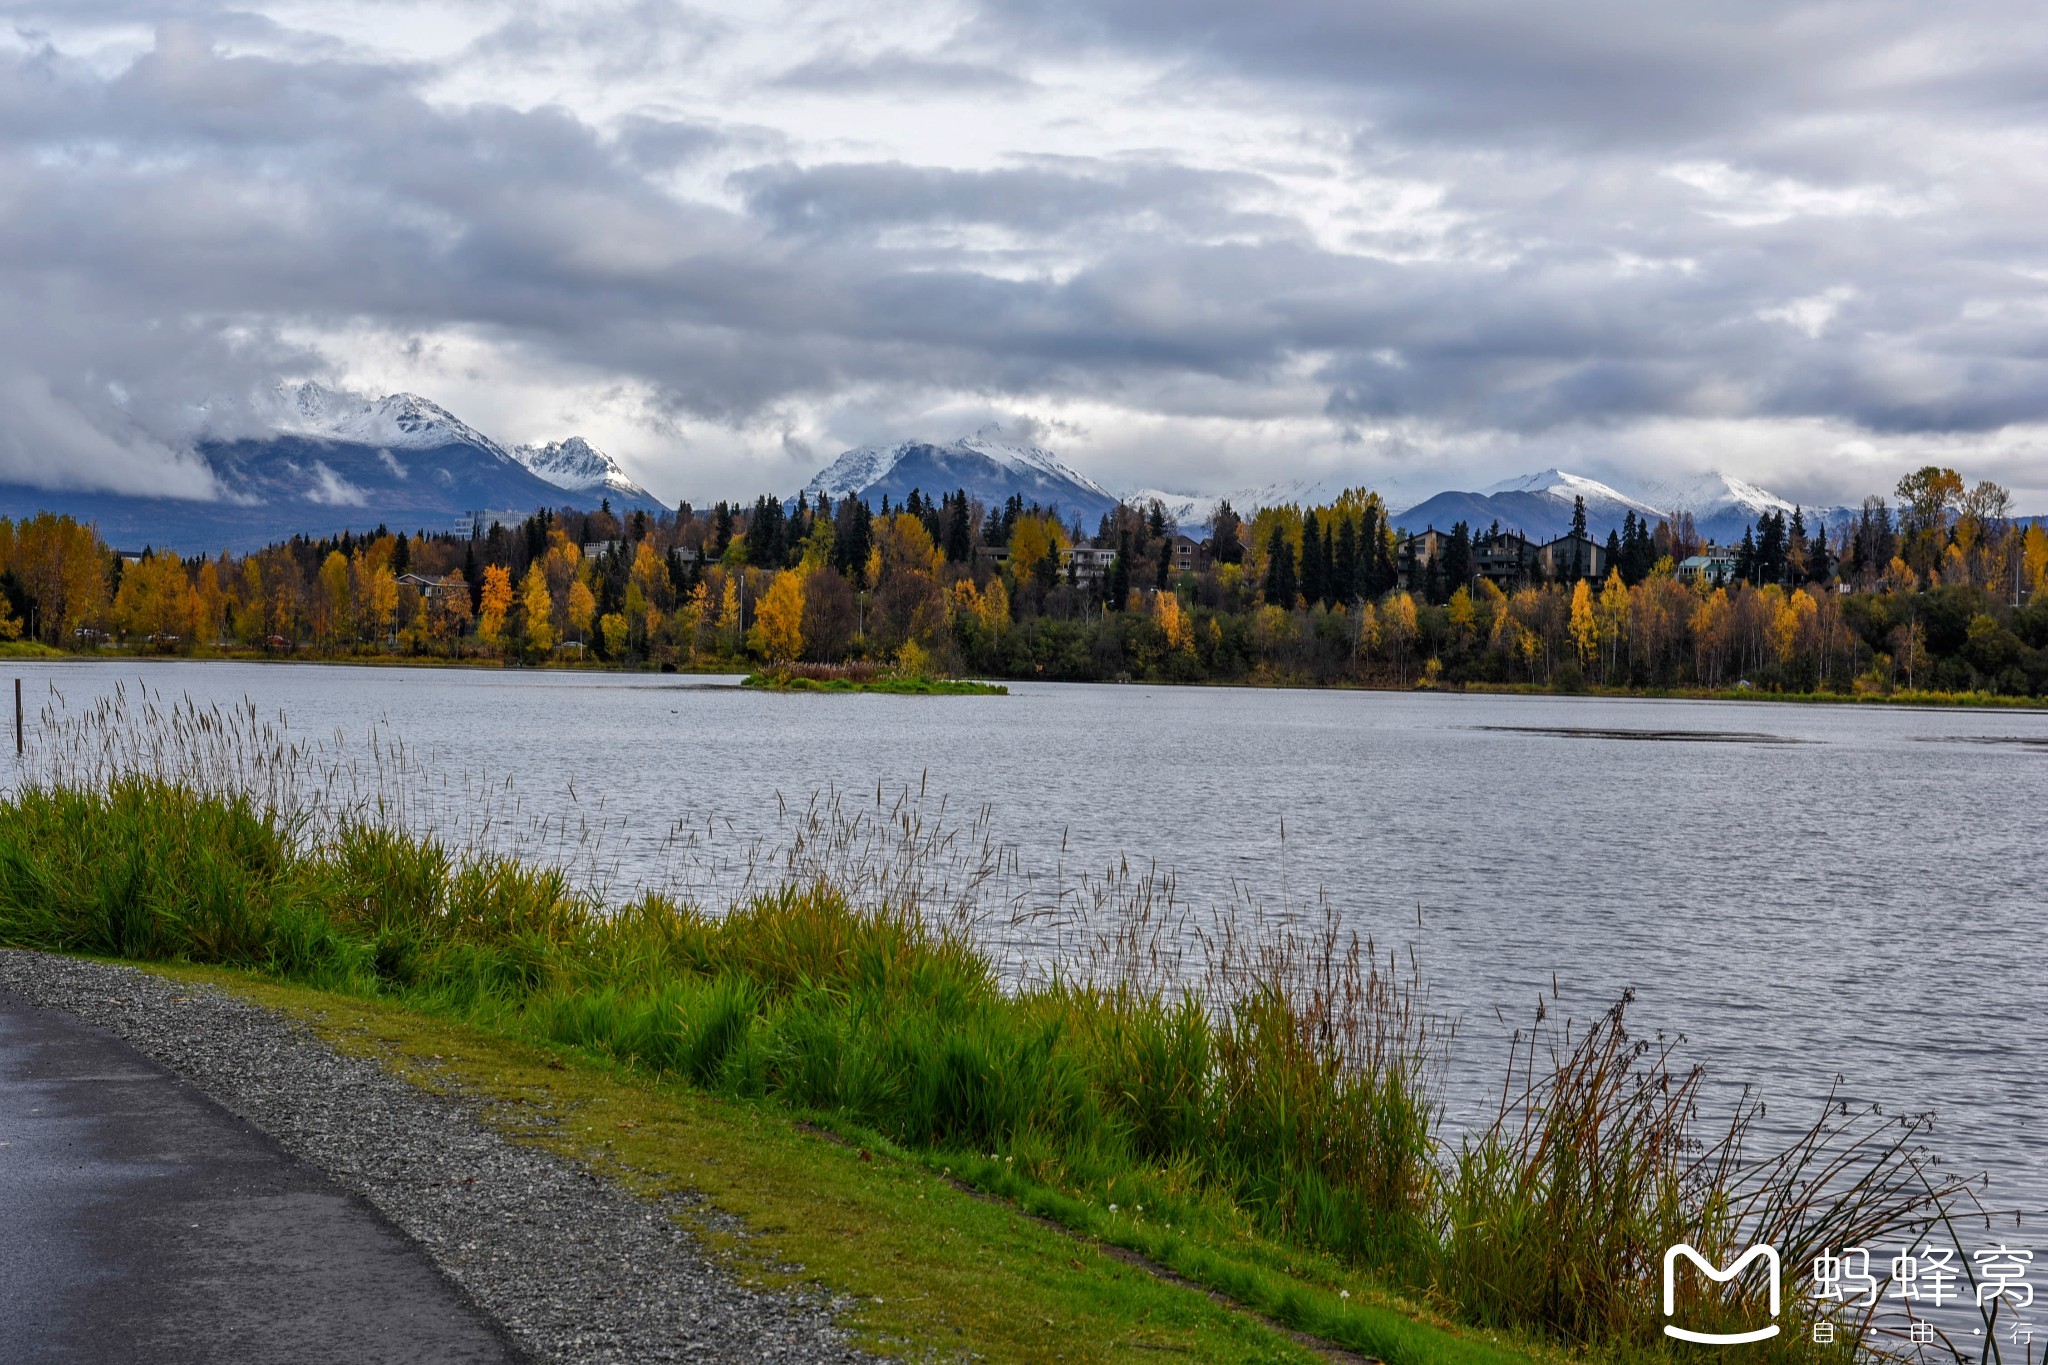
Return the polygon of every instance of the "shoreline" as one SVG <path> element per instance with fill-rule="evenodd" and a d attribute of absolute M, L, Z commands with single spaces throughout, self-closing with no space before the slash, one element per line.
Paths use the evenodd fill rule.
<path fill-rule="evenodd" d="M 1519 696 L 1600 700 L 1693 701 L 1798 705 L 1894 707 L 1926 710 L 2048 712 L 2048 697 L 2010 697 L 1985 693 L 1906 692 L 1887 694 L 1692 688 L 1619 689 L 1588 686 L 1570 689 L 1487 683 L 1382 685 L 1352 681 L 1324 683 L 1247 679 L 1176 680 L 1139 678 L 1083 679 L 990 675 L 970 680 L 983 687 L 1004 687 L 1010 683 L 1110 687 L 1137 686 L 1197 690 L 1340 692 L 1457 696 Z M 509 664 L 502 660 L 400 656 L 352 657 L 290 657 L 263 653 L 220 655 L 103 652 L 87 655 L 53 651 L 46 654 L 10 656 L 12 662 L 60 666 L 141 662 L 200 666 L 226 664 L 473 671 L 512 674 L 602 674 L 689 677 L 732 677 L 752 691 L 828 691 L 911 692 L 874 686 L 799 688 L 745 683 L 746 678 L 761 675 L 751 661 L 733 660 L 694 666 L 624 666 L 598 662 Z"/>

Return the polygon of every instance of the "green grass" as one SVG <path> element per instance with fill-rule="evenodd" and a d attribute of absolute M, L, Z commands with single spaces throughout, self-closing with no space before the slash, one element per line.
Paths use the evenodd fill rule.
<path fill-rule="evenodd" d="M 602 907 L 574 893 L 561 872 L 448 848 L 377 824 L 345 823 L 314 839 L 244 799 L 129 776 L 94 790 L 25 787 L 0 804 L 0 944 L 136 960 L 219 965 L 336 997 L 326 1008 L 412 1032 L 411 1056 L 458 1031 L 479 1058 L 465 1084 L 548 1070 L 556 1087 L 619 1085 L 690 1120 L 634 1111 L 630 1167 L 655 1180 L 703 1174 L 685 1129 L 726 1132 L 723 1164 L 750 1139 L 782 1166 L 728 1192 L 736 1210 L 778 1231 L 810 1274 L 904 1310 L 873 1319 L 875 1333 L 966 1347 L 999 1359 L 1003 1337 L 960 1299 L 1024 1294 L 1021 1323 L 1102 1321 L 1105 1341 L 1172 1321 L 1204 1359 L 1254 1358 L 1253 1337 L 1129 1266 L 1102 1268 L 1079 1285 L 986 1220 L 1028 1211 L 1085 1238 L 1128 1249 L 1281 1322 L 1395 1364 L 1484 1365 L 1546 1344 L 1614 1359 L 1667 1355 L 1655 1291 L 1658 1254 L 1679 1234 L 1713 1255 L 1761 1225 L 1873 1246 L 1917 1206 L 1825 1184 L 1845 1169 L 1864 1182 L 1921 1175 L 1878 1144 L 1836 1160 L 1843 1132 L 1823 1125 L 1772 1165 L 1740 1162 L 1744 1117 L 1720 1138 L 1694 1127 L 1696 1081 L 1627 1033 L 1621 1008 L 1545 1058 L 1530 1040 L 1497 1127 L 1447 1151 L 1430 1104 L 1432 1044 L 1413 981 L 1337 935 L 1234 949 L 1200 995 L 1147 985 L 1143 971 L 1008 990 L 972 934 L 900 904 L 858 905 L 831 883 L 790 884 L 710 914 L 656 895 Z M 966 1182 L 1004 1204 L 945 1206 L 971 1234 L 909 1224 L 889 1234 L 908 1260 L 821 1251 L 817 1233 L 940 1197 L 933 1175 Z M 918 1177 L 836 1217 L 769 1198 L 775 1183 L 868 1181 L 861 1148 Z M 1701 1323 L 1751 1312 L 1755 1288 L 1736 1285 L 1690 1307 Z M 909 1252 L 933 1257 L 1009 1269 L 988 1284 L 953 1282 Z M 1804 1342 L 1794 1301 L 1791 1329 L 1761 1359 L 1846 1359 Z M 798 1119 L 843 1135 L 850 1148 L 790 1136 Z"/>
<path fill-rule="evenodd" d="M 782 692 L 853 692 L 901 695 L 1008 695 L 1007 686 L 964 679 L 891 676 L 882 676 L 863 681 L 846 678 L 812 678 L 800 676 L 783 676 L 772 673 L 753 673 L 743 679 L 742 687 Z"/>
<path fill-rule="evenodd" d="M 779 1106 L 713 1098 L 675 1078 L 648 1075 L 602 1054 L 521 1040 L 384 1000 L 317 991 L 242 972 L 185 966 L 165 969 L 179 979 L 209 983 L 291 1015 L 343 1050 L 373 1057 L 426 1087 L 482 1100 L 485 1118 L 519 1141 L 535 1144 L 652 1196 L 690 1189 L 746 1225 L 745 1237 L 710 1219 L 695 1229 L 743 1280 L 757 1284 L 820 1283 L 854 1300 L 845 1320 L 864 1346 L 887 1354 L 968 1351 L 988 1362 L 1111 1361 L 1169 1356 L 1222 1362 L 1311 1361 L 1319 1357 L 1253 1316 L 1107 1255 L 1102 1247 L 955 1185 L 913 1153 L 856 1130 L 848 1140 L 799 1122 Z M 1451 1351 L 1412 1357 L 1448 1361 L 1509 1360 L 1507 1355 Z"/>

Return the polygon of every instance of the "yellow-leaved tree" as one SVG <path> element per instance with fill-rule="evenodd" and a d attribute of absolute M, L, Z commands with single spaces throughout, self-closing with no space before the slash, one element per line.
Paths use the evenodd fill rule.
<path fill-rule="evenodd" d="M 477 614 L 477 633 L 488 649 L 498 650 L 503 648 L 506 623 L 514 598 L 509 569 L 503 566 L 494 565 L 484 568 L 482 593 Z"/>
<path fill-rule="evenodd" d="M 1154 616 L 1169 653 L 1192 649 L 1193 631 L 1176 593 L 1162 590 L 1154 594 Z"/>
<path fill-rule="evenodd" d="M 350 635 L 353 598 L 348 559 L 336 549 L 325 558 L 317 574 L 318 589 L 313 600 L 313 622 L 316 639 L 323 645 L 332 645 Z"/>
<path fill-rule="evenodd" d="M 524 612 L 526 643 L 531 652 L 542 656 L 552 652 L 555 642 L 555 630 L 553 618 L 553 599 L 542 563 L 537 560 L 530 565 L 523 582 L 521 595 Z"/>
<path fill-rule="evenodd" d="M 1581 578 L 1576 584 L 1572 596 L 1569 621 L 1569 632 L 1576 648 L 1581 665 L 1587 663 L 1597 647 L 1599 639 L 1598 623 L 1595 616 L 1592 593 L 1588 582 Z"/>
<path fill-rule="evenodd" d="M 2048 594 L 2048 531 L 2038 522 L 2029 528 L 2024 538 L 2022 554 L 2024 575 L 2034 595 Z"/>
<path fill-rule="evenodd" d="M 799 572 L 785 571 L 776 574 L 757 605 L 751 640 L 758 654 L 772 663 L 787 663 L 797 658 L 803 647 L 802 621 L 805 602 L 802 576 Z"/>
<path fill-rule="evenodd" d="M 565 612 L 570 631 L 579 641 L 587 638 L 596 613 L 596 599 L 588 584 L 581 578 L 576 578 L 567 589 Z"/>

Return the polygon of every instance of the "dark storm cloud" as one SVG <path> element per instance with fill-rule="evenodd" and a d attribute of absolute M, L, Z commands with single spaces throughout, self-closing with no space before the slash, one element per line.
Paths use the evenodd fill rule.
<path fill-rule="evenodd" d="M 826 165 L 802 168 L 789 164 L 757 167 L 732 176 L 731 185 L 743 193 L 748 210 L 780 231 L 829 234 L 911 225 L 989 225 L 1054 237 L 1079 222 L 1109 218 L 1129 226 L 1149 216 L 1215 233 L 1239 226 L 1246 217 L 1234 202 L 1245 193 L 1270 187 L 1258 176 L 1197 171 L 1169 164 L 1119 165 L 1111 163 L 971 171 L 930 168 L 893 162 Z M 1279 226 L 1270 216 L 1263 216 L 1262 226 Z"/>
<path fill-rule="evenodd" d="M 363 325 L 405 333 L 464 327 L 540 362 L 642 380 L 666 412 L 783 429 L 777 405 L 852 389 L 1083 396 L 1149 413 L 1211 415 L 1211 389 L 1317 384 L 1313 404 L 1345 424 L 1397 421 L 1522 436 L 1665 419 L 1826 419 L 1880 433 L 1981 433 L 2048 419 L 2048 262 L 2034 212 L 2048 179 L 2029 152 L 2042 135 L 2041 17 L 2016 8 L 1519 6 L 1306 3 L 1065 4 L 1035 0 L 985 13 L 976 32 L 1018 50 L 1112 53 L 1161 62 L 1158 97 L 1335 117 L 1356 174 L 1434 186 L 1431 212 L 1315 224 L 1276 151 L 1270 174 L 1215 170 L 1169 151 L 1023 159 L 976 171 L 888 159 L 812 161 L 776 131 L 635 111 L 598 125 L 562 107 L 429 98 L 447 64 L 393 60 L 194 7 L 118 70 L 93 65 L 41 34 L 0 61 L 0 400 L 17 420 L 0 447 L 0 476 L 193 482 L 176 455 L 199 400 L 323 363 L 283 336 Z M 524 11 L 467 48 L 463 63 L 590 48 L 604 70 L 701 67 L 731 34 L 684 6 L 648 2 L 558 17 Z M 780 85 L 857 100 L 966 84 L 1003 92 L 1006 66 L 885 51 L 817 56 L 784 71 Z M 665 183 L 672 172 L 726 166 L 724 202 L 691 200 Z M 222 24 L 242 24 L 268 55 L 221 55 Z M 141 12 L 100 4 L 106 23 Z"/>
<path fill-rule="evenodd" d="M 1580 0 L 1542 7 L 1513 0 L 1433 0 L 1429 3 L 1357 4 L 1347 0 L 1085 0 L 1012 0 L 986 8 L 984 26 L 1011 41 L 1104 45 L 1258 80 L 1320 87 L 1326 95 L 1398 134 L 1468 138 L 1489 145 L 1534 141 L 1671 150 L 1777 126 L 1820 110 L 1834 117 L 2038 106 L 2048 86 L 2040 58 L 2048 39 L 2041 8 L 2024 0 L 1986 0 L 1935 8 L 1909 0 L 1869 0 L 1852 6 L 1801 0 L 1728 0 L 1724 3 L 1643 5 L 1627 0 Z"/>

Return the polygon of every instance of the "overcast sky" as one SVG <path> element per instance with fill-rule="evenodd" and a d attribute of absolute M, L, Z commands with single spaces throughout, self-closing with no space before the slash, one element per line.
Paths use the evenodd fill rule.
<path fill-rule="evenodd" d="M 177 493 L 207 490 L 190 450 L 197 406 L 288 377 L 428 395 L 508 443 L 585 434 L 667 500 L 788 492 L 846 446 L 1013 422 L 1109 486 L 1215 492 L 1294 478 L 1353 478 L 1418 495 L 1557 465 L 1630 484 L 1720 467 L 1807 502 L 1854 499 L 1931 460 L 2017 488 L 2023 510 L 2048 511 L 2048 16 L 2039 0 L 1627 3 L 1616 0 L 1019 0 L 584 4 L 0 0 L 0 478 Z"/>

